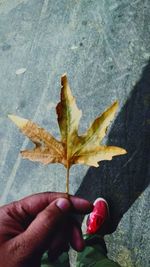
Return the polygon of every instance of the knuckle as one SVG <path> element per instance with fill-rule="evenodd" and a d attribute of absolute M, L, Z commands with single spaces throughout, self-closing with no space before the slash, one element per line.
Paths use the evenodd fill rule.
<path fill-rule="evenodd" d="M 17 238 L 12 241 L 14 242 L 11 242 L 9 249 L 10 255 L 16 255 L 18 259 L 22 260 L 23 259 L 27 257 L 28 255 L 28 245 L 24 239 L 25 238 L 19 239 L 17 239 Z"/>

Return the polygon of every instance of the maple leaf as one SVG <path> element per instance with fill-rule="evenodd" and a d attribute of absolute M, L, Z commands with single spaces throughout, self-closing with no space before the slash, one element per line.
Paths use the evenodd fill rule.
<path fill-rule="evenodd" d="M 77 107 L 75 99 L 72 95 L 68 82 L 66 74 L 61 77 L 61 98 L 59 103 L 57 104 L 56 109 L 61 136 L 61 142 L 55 138 L 48 132 L 35 123 L 33 122 L 14 115 L 9 115 L 9 117 L 19 128 L 36 146 L 31 150 L 27 150 L 21 151 L 22 157 L 33 161 L 38 161 L 44 164 L 55 163 L 60 163 L 64 165 L 67 169 L 67 174 L 66 191 L 69 195 L 69 170 L 72 165 L 77 163 L 97 167 L 99 166 L 98 162 L 104 160 L 111 160 L 113 156 L 121 155 L 127 153 L 125 149 L 119 147 L 113 146 L 105 146 L 100 144 L 106 133 L 108 127 L 110 123 L 113 119 L 115 115 L 116 111 L 118 107 L 118 101 L 114 102 L 107 110 L 95 119 L 87 131 L 83 135 L 78 135 L 78 129 L 79 123 L 82 113 Z"/>

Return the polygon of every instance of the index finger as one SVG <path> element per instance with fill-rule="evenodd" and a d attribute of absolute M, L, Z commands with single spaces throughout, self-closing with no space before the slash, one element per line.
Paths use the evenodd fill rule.
<path fill-rule="evenodd" d="M 37 214 L 47 207 L 50 203 L 59 198 L 67 198 L 68 200 L 68 196 L 66 193 L 50 192 L 44 192 L 42 193 L 38 193 L 24 198 L 18 201 L 16 201 L 10 204 L 9 204 L 5 206 L 12 209 L 14 208 L 18 213 L 24 217 L 28 215 L 35 217 Z M 93 207 L 93 204 L 86 200 L 85 199 L 70 195 L 69 196 L 69 200 L 71 201 L 73 209 L 73 212 L 81 214 L 86 214 L 92 211 Z"/>

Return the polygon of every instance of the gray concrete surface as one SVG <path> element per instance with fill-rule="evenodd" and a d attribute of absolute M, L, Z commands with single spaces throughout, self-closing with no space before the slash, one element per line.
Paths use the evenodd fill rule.
<path fill-rule="evenodd" d="M 78 105 L 83 111 L 80 127 L 80 132 L 84 131 L 93 119 L 116 99 L 120 101 L 120 109 L 105 141 L 110 144 L 122 146 L 128 150 L 128 155 L 116 158 L 111 162 L 102 162 L 99 168 L 88 168 L 84 166 L 74 166 L 71 171 L 70 190 L 72 194 L 76 194 L 92 200 L 101 195 L 107 198 L 110 204 L 112 219 L 111 235 L 106 237 L 110 257 L 116 260 L 124 267 L 150 267 L 150 217 L 149 213 L 150 199 L 150 189 L 149 185 L 150 177 L 149 161 L 150 129 L 150 42 L 150 0 L 106 0 L 60 0 L 0 0 L 0 136 L 0 171 L 1 175 L 0 182 L 1 205 L 32 193 L 50 190 L 65 191 L 65 169 L 60 165 L 50 165 L 46 167 L 40 164 L 21 159 L 19 152 L 22 148 L 31 147 L 30 143 L 6 117 L 9 112 L 32 120 L 44 127 L 57 137 L 59 137 L 59 131 L 56 119 L 55 106 L 59 100 L 60 86 L 60 77 L 63 73 L 67 72 L 72 90 L 77 100 Z M 27 68 L 24 74 L 16 75 L 16 71 L 21 68 Z"/>

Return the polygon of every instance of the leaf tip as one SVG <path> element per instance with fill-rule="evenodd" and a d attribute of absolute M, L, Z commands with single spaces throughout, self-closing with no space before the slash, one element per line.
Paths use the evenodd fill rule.
<path fill-rule="evenodd" d="M 125 154 L 129 153 L 127 151 L 127 150 L 122 148 L 122 155 Z"/>
<path fill-rule="evenodd" d="M 128 153 L 126 149 L 120 147 L 116 147 L 117 151 L 116 149 L 117 153 L 116 156 L 119 155 L 123 155 Z M 114 146 L 114 148 L 115 148 L 115 147 Z"/>
<path fill-rule="evenodd" d="M 67 77 L 67 73 L 64 73 L 61 77 L 61 85 L 64 86 L 68 81 Z"/>
<path fill-rule="evenodd" d="M 22 118 L 18 116 L 9 114 L 8 117 L 8 118 L 14 122 L 18 127 L 19 128 L 21 129 L 25 127 L 28 121 L 27 119 Z"/>
<path fill-rule="evenodd" d="M 116 99 L 112 105 L 116 110 L 118 109 L 119 105 L 119 101 L 117 100 Z"/>

